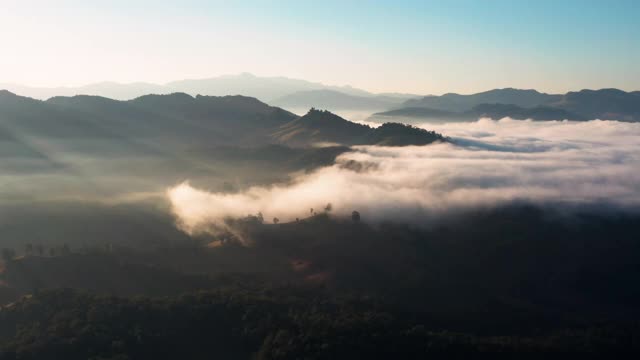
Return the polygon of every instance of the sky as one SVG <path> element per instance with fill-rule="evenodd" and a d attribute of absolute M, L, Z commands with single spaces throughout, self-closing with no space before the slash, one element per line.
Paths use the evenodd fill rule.
<path fill-rule="evenodd" d="M 75 86 L 102 81 L 163 83 L 189 78 L 203 78 L 247 72 L 260 76 L 284 76 L 335 85 L 349 85 L 375 92 L 397 92 L 423 94 L 468 93 L 503 87 L 530 88 L 556 93 L 587 88 L 617 88 L 640 91 L 640 1 L 630 0 L 589 1 L 585 0 L 526 1 L 522 0 L 450 1 L 348 1 L 305 1 L 201 1 L 193 0 L 171 1 L 151 0 L 69 1 L 0 0 L 0 82 L 37 86 Z"/>

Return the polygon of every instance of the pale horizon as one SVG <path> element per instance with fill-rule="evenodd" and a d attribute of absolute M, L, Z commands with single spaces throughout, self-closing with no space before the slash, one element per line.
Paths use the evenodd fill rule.
<path fill-rule="evenodd" d="M 57 2 L 4 0 L 0 20 L 0 41 L 3 45 L 3 55 L 0 59 L 0 83 L 42 87 L 74 87 L 106 81 L 122 83 L 146 82 L 160 84 L 183 79 L 200 79 L 247 72 L 260 76 L 280 76 L 339 86 L 348 85 L 374 93 L 392 92 L 436 95 L 451 92 L 466 94 L 497 88 L 535 89 L 547 93 L 561 93 L 582 89 L 616 88 L 634 92 L 640 80 L 640 50 L 636 43 L 640 30 L 637 20 L 638 6 L 632 1 L 617 1 L 610 5 L 595 1 L 527 2 L 498 1 L 487 3 L 464 1 L 446 4 L 428 1 L 403 1 L 369 6 L 365 3 L 332 1 L 321 3 L 284 1 L 277 4 L 258 0 L 236 4 L 190 0 L 179 3 L 158 3 L 150 1 L 113 1 L 103 4 L 89 4 L 65 0 Z"/>
<path fill-rule="evenodd" d="M 137 81 L 123 81 L 103 80 L 87 83 L 59 85 L 45 85 L 31 84 L 0 82 L 0 90 L 7 90 L 13 93 L 12 89 L 4 89 L 3 86 L 11 86 L 15 88 L 25 88 L 51 90 L 62 89 L 73 89 L 87 87 L 104 84 L 110 84 L 126 86 L 129 85 L 142 85 L 167 86 L 175 82 L 196 80 L 205 80 L 229 77 L 239 77 L 245 75 L 263 79 L 274 78 L 279 78 L 291 80 L 298 80 L 329 87 L 335 87 L 350 88 L 358 90 L 363 90 L 374 94 L 411 94 L 423 96 L 440 96 L 449 93 L 453 93 L 463 95 L 469 95 L 499 89 L 535 90 L 541 93 L 554 94 L 563 94 L 569 92 L 577 92 L 583 90 L 619 89 L 628 92 L 640 91 L 639 88 L 635 88 L 625 89 L 612 87 L 578 88 L 560 92 L 552 92 L 530 87 L 521 87 L 509 86 L 481 89 L 471 92 L 444 91 L 440 93 L 417 93 L 402 91 L 373 91 L 348 84 L 336 84 L 319 81 L 314 81 L 306 79 L 275 75 L 258 75 L 254 73 L 245 71 L 239 73 L 215 75 L 216 76 L 206 76 L 199 78 L 191 78 L 175 79 L 163 82 Z M 90 94 L 77 94 L 80 95 L 92 95 Z M 24 95 L 19 93 L 16 95 Z"/>

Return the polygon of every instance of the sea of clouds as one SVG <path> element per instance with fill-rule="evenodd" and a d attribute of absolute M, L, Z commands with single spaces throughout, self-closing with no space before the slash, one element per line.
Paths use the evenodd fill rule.
<path fill-rule="evenodd" d="M 640 123 L 595 120 L 586 122 L 556 121 L 537 122 L 506 119 L 498 120 L 482 119 L 468 123 L 423 124 L 424 128 L 440 132 L 450 137 L 452 142 L 425 146 L 391 147 L 362 146 L 340 156 L 333 166 L 321 168 L 309 174 L 293 175 L 290 183 L 263 187 L 254 187 L 240 193 L 214 193 L 195 188 L 185 182 L 167 190 L 167 195 L 180 225 L 186 231 L 194 233 L 223 222 L 227 218 L 243 217 L 261 212 L 267 220 L 277 216 L 282 222 L 308 216 L 311 208 L 321 211 L 328 203 L 332 203 L 332 214 L 349 216 L 353 210 L 359 211 L 365 221 L 398 221 L 426 224 L 429 220 L 470 208 L 495 206 L 517 201 L 545 204 L 577 206 L 584 204 L 605 204 L 627 209 L 640 208 Z"/>

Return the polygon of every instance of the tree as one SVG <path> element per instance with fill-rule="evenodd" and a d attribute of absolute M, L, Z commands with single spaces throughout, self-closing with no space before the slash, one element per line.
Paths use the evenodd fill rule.
<path fill-rule="evenodd" d="M 355 222 L 359 222 L 361 217 L 360 218 L 360 213 L 357 211 L 353 211 L 352 214 L 352 220 Z"/>
<path fill-rule="evenodd" d="M 276 224 L 280 223 L 279 222 L 279 219 L 276 217 L 273 218 L 273 223 Z"/>
<path fill-rule="evenodd" d="M 330 212 L 332 209 L 332 204 L 330 203 L 328 203 L 325 208 L 324 207 L 325 212 Z"/>
<path fill-rule="evenodd" d="M 5 263 L 15 258 L 16 253 L 14 249 L 10 248 L 3 248 L 1 252 L 1 254 L 2 258 Z"/>

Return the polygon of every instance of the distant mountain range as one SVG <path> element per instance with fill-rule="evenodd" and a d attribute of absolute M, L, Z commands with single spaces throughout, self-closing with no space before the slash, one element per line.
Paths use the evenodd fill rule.
<path fill-rule="evenodd" d="M 471 110 L 476 106 L 482 104 L 510 104 L 522 107 L 531 107 L 543 105 L 551 103 L 560 99 L 562 95 L 557 95 L 542 93 L 535 90 L 526 90 L 507 88 L 505 89 L 496 89 L 469 95 L 463 95 L 452 93 L 448 93 L 441 96 L 427 96 L 420 99 L 412 99 L 408 100 L 401 105 L 405 108 L 414 107 L 420 107 L 453 112 L 463 112 Z"/>
<path fill-rule="evenodd" d="M 227 146 L 257 146 L 269 144 L 279 144 L 307 147 L 319 142 L 336 143 L 346 145 L 361 144 L 410 145 L 426 144 L 440 139 L 436 134 L 403 125 L 393 125 L 393 132 L 386 128 L 380 130 L 348 121 L 327 111 L 312 110 L 302 117 L 277 107 L 270 106 L 254 98 L 242 96 L 192 96 L 182 93 L 163 95 L 146 95 L 132 100 L 122 101 L 93 96 L 55 97 L 45 101 L 19 96 L 7 91 L 0 91 L 0 137 L 7 142 L 22 146 L 21 151 L 30 152 L 29 144 L 34 142 L 59 143 L 65 146 L 85 146 L 88 152 L 100 145 L 113 146 L 109 151 L 127 148 L 132 151 L 145 150 L 152 148 L 169 148 L 180 151 L 196 147 Z"/>
<path fill-rule="evenodd" d="M 389 117 L 402 117 L 419 120 L 464 121 L 474 120 L 480 117 L 487 117 L 497 119 L 507 117 L 518 119 L 549 120 L 578 120 L 605 119 L 627 121 L 640 121 L 640 92 L 627 92 L 616 89 L 586 90 L 559 95 L 541 93 L 534 90 L 498 89 L 471 95 L 447 94 L 440 96 L 430 96 L 415 100 L 407 100 L 398 108 L 388 111 L 374 114 L 372 120 L 387 121 Z"/>
<path fill-rule="evenodd" d="M 413 95 L 398 94 L 388 95 L 381 94 L 377 95 L 353 95 L 334 90 L 321 89 L 317 90 L 300 91 L 282 97 L 269 102 L 270 104 L 281 107 L 290 109 L 299 108 L 309 108 L 316 107 L 325 109 L 340 110 L 383 110 L 399 106 L 409 98 L 417 96 Z"/>
<path fill-rule="evenodd" d="M 535 120 L 568 119 L 574 120 L 609 119 L 628 121 L 640 121 L 640 92 L 627 92 L 616 89 L 584 90 L 562 94 L 549 94 L 536 91 L 510 88 L 496 89 L 469 95 L 450 93 L 439 96 L 422 96 L 396 93 L 376 94 L 348 86 L 332 86 L 301 80 L 282 77 L 260 77 L 246 73 L 205 79 L 176 81 L 162 85 L 146 83 L 119 84 L 107 82 L 72 88 L 40 88 L 0 85 L 15 93 L 39 99 L 47 99 L 63 96 L 88 95 L 120 100 L 132 100 L 149 94 L 164 95 L 182 93 L 194 96 L 219 96 L 238 95 L 255 98 L 263 102 L 294 112 L 301 112 L 313 107 L 348 114 L 352 111 L 365 114 L 358 117 L 365 118 L 368 114 L 377 113 L 372 120 L 386 121 L 384 117 L 395 116 L 419 119 L 459 120 L 464 121 L 482 116 L 495 118 L 507 116 L 518 119 L 530 118 Z"/>
<path fill-rule="evenodd" d="M 140 83 L 130 83 L 126 84 L 111 82 L 104 82 L 76 87 L 57 87 L 51 88 L 23 86 L 12 84 L 0 84 L 0 89 L 6 89 L 17 94 L 43 100 L 56 96 L 95 95 L 120 100 L 128 100 L 149 94 L 167 94 L 182 92 L 193 96 L 198 95 L 213 96 L 240 95 L 252 97 L 268 102 L 291 95 L 306 97 L 302 103 L 296 102 L 292 99 L 288 100 L 290 105 L 309 108 L 313 106 L 319 107 L 323 105 L 319 101 L 309 104 L 309 99 L 313 99 L 313 93 L 304 95 L 305 92 L 319 90 L 333 92 L 346 98 L 353 97 L 357 98 L 380 97 L 388 100 L 398 99 L 397 104 L 407 99 L 420 97 L 418 95 L 396 94 L 375 94 L 349 86 L 333 86 L 302 80 L 283 77 L 261 77 L 246 73 L 235 75 L 228 75 L 204 79 L 195 79 L 175 81 L 165 84 Z M 321 97 L 314 100 L 321 100 L 324 93 L 317 93 Z"/>

